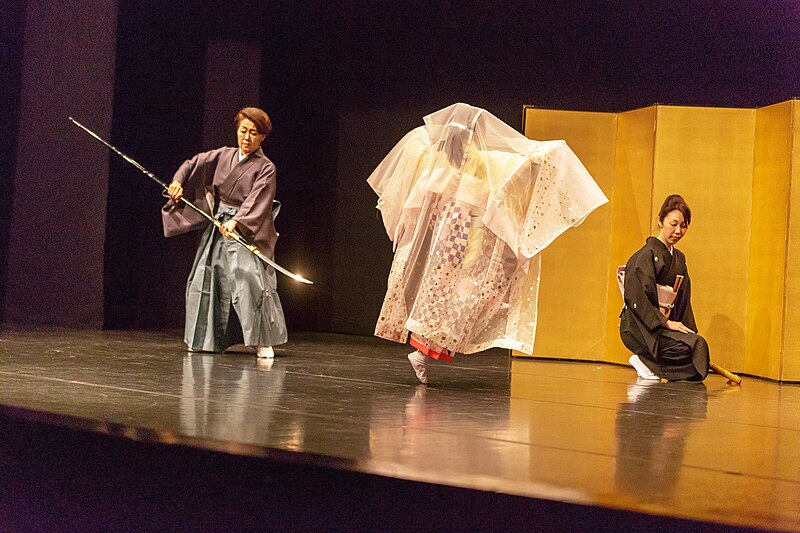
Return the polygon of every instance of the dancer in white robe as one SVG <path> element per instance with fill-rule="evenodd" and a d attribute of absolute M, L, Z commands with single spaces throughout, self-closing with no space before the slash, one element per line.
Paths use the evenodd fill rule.
<path fill-rule="evenodd" d="M 426 363 L 431 358 L 449 361 L 456 352 L 468 354 L 498 346 L 531 354 L 535 335 L 540 264 L 539 253 L 568 228 L 579 225 L 590 212 L 608 201 L 581 162 L 563 141 L 532 141 L 484 110 L 460 102 L 425 117 L 425 125 L 412 130 L 391 151 L 367 180 L 379 197 L 378 204 L 388 236 L 394 243 L 395 256 L 388 279 L 388 288 L 375 332 L 376 336 L 403 343 L 411 332 L 411 345 L 417 349 L 408 356 L 420 382 L 427 383 Z"/>

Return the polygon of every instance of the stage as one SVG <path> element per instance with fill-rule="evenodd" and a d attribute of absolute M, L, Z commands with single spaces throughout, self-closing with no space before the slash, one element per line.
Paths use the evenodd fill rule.
<path fill-rule="evenodd" d="M 219 354 L 187 353 L 178 332 L 150 332 L 9 328 L 0 331 L 0 482 L 0 529 L 319 530 L 444 530 L 609 530 L 681 528 L 687 530 L 754 528 L 800 531 L 800 387 L 747 378 L 740 389 L 713 375 L 703 384 L 638 382 L 633 369 L 615 365 L 509 358 L 507 350 L 495 350 L 431 366 L 429 386 L 419 385 L 405 356 L 409 348 L 372 338 L 327 334 L 293 334 L 271 364 L 242 349 Z"/>

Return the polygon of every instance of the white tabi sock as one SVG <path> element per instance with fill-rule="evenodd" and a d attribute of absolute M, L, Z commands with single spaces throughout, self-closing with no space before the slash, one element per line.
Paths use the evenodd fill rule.
<path fill-rule="evenodd" d="M 257 355 L 259 358 L 274 359 L 274 352 L 272 346 L 259 346 L 257 349 Z"/>
<path fill-rule="evenodd" d="M 426 384 L 428 381 L 426 371 L 427 357 L 418 350 L 411 353 L 407 356 L 414 370 L 417 377 L 421 383 Z"/>
<path fill-rule="evenodd" d="M 639 377 L 643 379 L 650 380 L 659 380 L 660 378 L 651 371 L 641 360 L 638 355 L 634 354 L 628 360 L 631 365 L 635 368 Z"/>

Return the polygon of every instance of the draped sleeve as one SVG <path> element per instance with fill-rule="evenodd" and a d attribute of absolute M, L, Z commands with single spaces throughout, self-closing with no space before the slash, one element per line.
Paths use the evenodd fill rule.
<path fill-rule="evenodd" d="M 483 219 L 484 224 L 513 250 L 518 260 L 523 258 L 520 252 L 520 238 L 525 221 L 525 215 L 531 202 L 534 185 L 535 173 L 538 167 L 530 157 L 515 154 L 514 158 L 508 156 L 510 164 L 507 168 L 504 180 L 498 186 L 493 188 Z"/>
<path fill-rule="evenodd" d="M 596 208 L 609 201 L 578 158 L 564 141 L 548 141 L 541 143 L 540 147 L 533 155 L 533 159 L 538 165 L 530 203 L 525 214 L 519 241 L 519 251 L 523 256 L 530 258 L 539 253 L 570 227 L 577 226 Z"/>
<path fill-rule="evenodd" d="M 207 192 L 211 191 L 215 173 L 220 157 L 228 149 L 224 148 L 201 153 L 184 162 L 175 173 L 173 180 L 179 182 L 183 186 L 185 198 L 204 211 L 209 213 L 211 208 L 207 199 Z M 205 228 L 209 221 L 182 202 L 175 202 L 170 198 L 162 209 L 162 221 L 165 238 Z"/>

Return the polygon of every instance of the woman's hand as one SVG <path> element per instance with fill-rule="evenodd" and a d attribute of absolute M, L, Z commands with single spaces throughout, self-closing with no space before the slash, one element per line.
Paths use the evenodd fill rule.
<path fill-rule="evenodd" d="M 177 180 L 173 180 L 168 187 L 167 193 L 174 201 L 178 202 L 183 195 L 183 188 L 181 184 Z"/>
<path fill-rule="evenodd" d="M 227 238 L 231 238 L 231 236 L 235 231 L 237 224 L 237 220 L 231 219 L 224 223 L 219 226 L 219 229 L 223 236 Z"/>
<path fill-rule="evenodd" d="M 687 327 L 681 322 L 667 320 L 666 327 L 671 330 L 680 332 L 684 333 L 688 333 L 695 334 L 696 332 L 692 330 Z"/>

